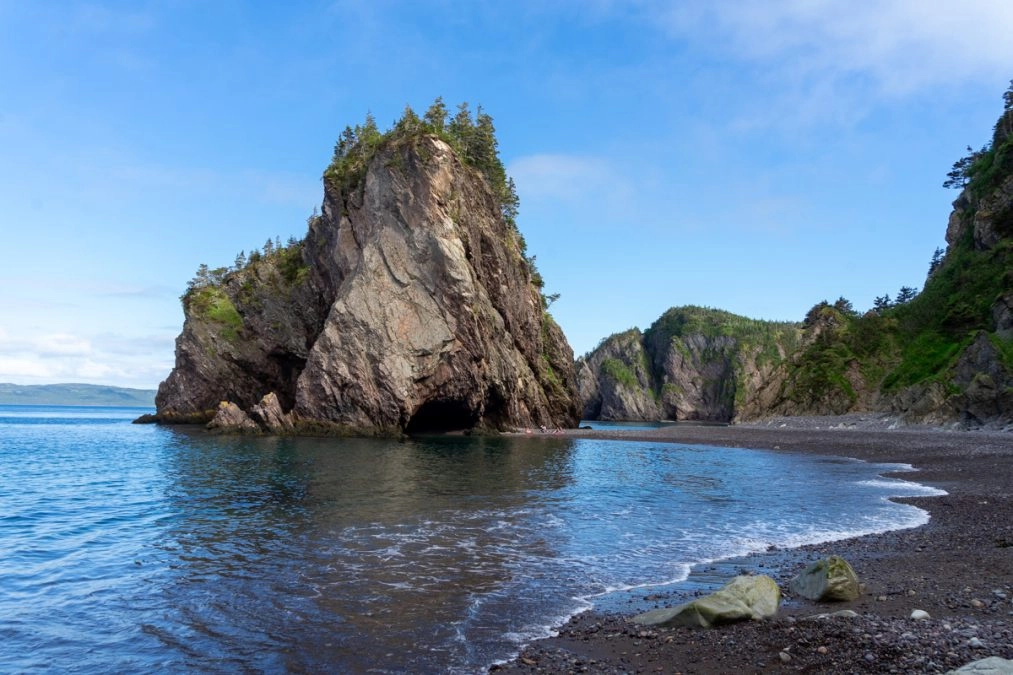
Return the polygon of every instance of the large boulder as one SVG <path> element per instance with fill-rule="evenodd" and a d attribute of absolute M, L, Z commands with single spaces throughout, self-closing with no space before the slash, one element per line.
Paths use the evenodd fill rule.
<path fill-rule="evenodd" d="M 789 589 L 795 594 L 818 602 L 850 601 L 859 597 L 861 590 L 858 578 L 849 563 L 839 556 L 834 555 L 812 564 L 789 582 Z"/>
<path fill-rule="evenodd" d="M 969 663 L 955 670 L 949 671 L 947 675 L 952 673 L 986 675 L 1013 675 L 1013 661 L 996 656 L 992 656 Z"/>
<path fill-rule="evenodd" d="M 773 617 L 777 613 L 780 601 L 780 591 L 773 579 L 765 575 L 745 575 L 738 576 L 714 593 L 673 608 L 656 609 L 636 616 L 631 620 L 642 625 L 708 627 L 745 620 L 755 620 Z"/>

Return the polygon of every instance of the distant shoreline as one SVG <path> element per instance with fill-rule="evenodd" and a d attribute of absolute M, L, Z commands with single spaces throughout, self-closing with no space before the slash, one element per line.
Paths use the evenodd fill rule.
<path fill-rule="evenodd" d="M 95 407 L 108 406 L 154 408 L 156 390 L 139 389 L 113 386 L 72 383 L 37 385 L 20 385 L 9 383 L 0 383 L 0 405 L 55 405 Z"/>

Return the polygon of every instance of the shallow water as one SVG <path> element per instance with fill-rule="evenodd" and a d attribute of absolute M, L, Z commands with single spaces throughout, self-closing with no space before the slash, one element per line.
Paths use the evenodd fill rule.
<path fill-rule="evenodd" d="M 559 438 L 422 438 L 404 442 L 351 439 L 229 438 L 128 422 L 144 410 L 0 406 L 0 671 L 148 671 L 162 668 L 208 672 L 475 672 L 514 654 L 520 644 L 543 634 L 575 612 L 634 589 L 679 583 L 694 564 L 776 546 L 788 546 L 922 524 L 926 513 L 885 497 L 933 493 L 913 483 L 878 476 L 903 467 L 842 459 L 725 448 Z"/>

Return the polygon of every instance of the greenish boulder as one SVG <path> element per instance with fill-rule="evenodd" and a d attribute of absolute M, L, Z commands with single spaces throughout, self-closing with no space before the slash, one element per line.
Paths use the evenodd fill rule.
<path fill-rule="evenodd" d="M 789 589 L 795 594 L 818 602 L 849 601 L 857 599 L 861 592 L 858 577 L 850 565 L 842 557 L 834 555 L 814 563 L 789 582 Z"/>
<path fill-rule="evenodd" d="M 775 581 L 767 575 L 752 576 L 738 576 L 714 593 L 676 607 L 653 610 L 633 617 L 632 621 L 644 625 L 710 627 L 716 625 L 744 620 L 770 618 L 777 613 L 780 601 L 780 591 Z"/>

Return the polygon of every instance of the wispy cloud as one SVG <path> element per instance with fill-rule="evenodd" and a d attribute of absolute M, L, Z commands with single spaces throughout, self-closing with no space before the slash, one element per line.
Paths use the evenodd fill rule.
<path fill-rule="evenodd" d="M 852 128 L 882 103 L 930 93 L 938 97 L 940 88 L 961 88 L 969 85 L 1000 86 L 1010 77 L 1013 43 L 1008 37 L 1013 24 L 1013 4 L 1004 0 L 976 0 L 962 4 L 940 0 L 890 0 L 856 3 L 849 0 L 746 0 L 736 1 L 689 0 L 661 10 L 649 4 L 648 21 L 676 41 L 692 44 L 700 53 L 712 55 L 715 61 L 703 67 L 719 68 L 728 63 L 746 67 L 748 80 L 742 82 L 743 106 L 731 111 L 730 130 L 744 132 L 775 128 L 791 134 L 795 127 Z"/>
<path fill-rule="evenodd" d="M 167 376 L 173 365 L 167 356 L 171 354 L 172 336 L 167 334 L 137 338 L 120 338 L 112 335 L 89 337 L 64 333 L 22 337 L 13 336 L 9 331 L 0 330 L 0 380 L 31 384 L 63 382 L 78 382 L 151 388 Z"/>
<path fill-rule="evenodd" d="M 1013 5 L 1005 0 L 976 0 L 959 4 L 945 0 L 886 0 L 874 3 L 856 3 L 849 0 L 745 0 L 738 2 L 712 2 L 708 0 L 683 3 L 659 16 L 663 27 L 683 40 L 705 35 L 727 53 L 776 67 L 784 74 L 806 79 L 813 74 L 868 77 L 884 94 L 904 94 L 929 85 L 961 83 L 968 78 L 990 78 L 1006 75 L 1013 60 L 1013 42 L 1008 39 L 1013 22 Z"/>
<path fill-rule="evenodd" d="M 570 200 L 580 200 L 612 190 L 622 183 L 617 174 L 604 158 L 558 154 L 539 154 L 517 158 L 509 164 L 508 171 L 525 197 Z"/>

